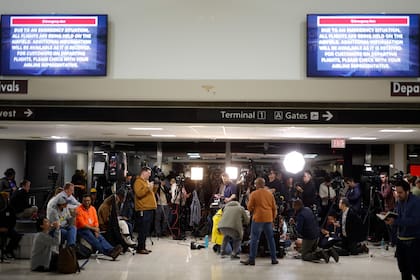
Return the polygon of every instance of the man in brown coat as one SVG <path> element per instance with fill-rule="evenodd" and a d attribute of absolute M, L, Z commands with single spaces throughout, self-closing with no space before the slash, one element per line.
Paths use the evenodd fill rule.
<path fill-rule="evenodd" d="M 154 210 L 157 208 L 157 205 L 155 197 L 155 193 L 157 190 L 157 186 L 148 181 L 151 174 L 151 169 L 148 167 L 143 167 L 140 172 L 140 175 L 136 177 L 135 183 L 133 188 L 135 196 L 134 203 L 135 201 L 136 227 L 138 231 L 138 239 L 137 254 L 148 254 L 152 251 L 146 249 L 146 238 L 150 230 L 153 219 Z"/>
<path fill-rule="evenodd" d="M 250 249 L 249 259 L 241 262 L 245 265 L 255 265 L 255 259 L 257 251 L 259 239 L 262 231 L 265 233 L 266 239 L 269 244 L 271 259 L 271 264 L 278 264 L 278 261 L 276 257 L 276 251 L 273 230 L 273 222 L 277 214 L 277 208 L 273 194 L 265 187 L 265 180 L 262 178 L 257 178 L 255 181 L 256 190 L 251 193 L 247 207 L 252 214 L 251 234 Z"/>

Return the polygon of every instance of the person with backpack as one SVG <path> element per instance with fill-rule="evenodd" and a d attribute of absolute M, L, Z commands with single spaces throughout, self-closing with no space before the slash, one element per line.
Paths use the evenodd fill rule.
<path fill-rule="evenodd" d="M 35 237 L 34 240 L 31 253 L 31 258 L 30 262 L 31 270 L 40 272 L 53 271 L 56 266 L 55 261 L 57 259 L 53 250 L 55 248 L 60 244 L 60 223 L 57 221 L 51 224 L 49 220 L 45 217 L 41 216 L 36 221 L 36 225 L 38 232 Z"/>

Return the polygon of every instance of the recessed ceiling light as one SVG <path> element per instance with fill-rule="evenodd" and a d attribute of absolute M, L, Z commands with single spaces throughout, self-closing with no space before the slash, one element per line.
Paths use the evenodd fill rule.
<path fill-rule="evenodd" d="M 410 133 L 415 131 L 412 129 L 383 129 L 381 130 L 380 131 L 380 132 L 384 132 L 397 133 Z"/>
<path fill-rule="evenodd" d="M 177 135 L 169 134 L 153 134 L 150 136 L 154 137 L 167 138 L 177 137 L 175 136 Z"/>
<path fill-rule="evenodd" d="M 51 139 L 64 139 L 67 137 L 61 136 L 50 136 Z"/>
<path fill-rule="evenodd" d="M 163 128 L 149 127 L 133 127 L 129 129 L 134 130 L 147 130 L 158 131 L 163 130 Z"/>
<path fill-rule="evenodd" d="M 317 157 L 319 155 L 315 153 L 313 154 L 304 154 L 303 157 L 309 159 L 313 159 Z"/>
<path fill-rule="evenodd" d="M 201 157 L 199 153 L 187 153 L 188 157 L 191 158 L 200 158 Z"/>
<path fill-rule="evenodd" d="M 377 138 L 375 137 L 351 137 L 348 139 L 353 140 L 377 140 Z"/>

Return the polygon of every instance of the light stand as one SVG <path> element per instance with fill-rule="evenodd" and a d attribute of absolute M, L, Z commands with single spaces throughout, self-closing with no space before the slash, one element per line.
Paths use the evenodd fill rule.
<path fill-rule="evenodd" d="M 194 190 L 197 194 L 198 181 L 202 181 L 203 177 L 203 168 L 201 167 L 191 167 L 191 181 L 192 179 L 195 183 L 195 187 Z M 198 226 L 199 226 L 198 224 L 196 229 L 194 224 L 193 226 L 193 233 L 198 231 Z M 193 194 L 194 196 L 194 193 Z"/>
<path fill-rule="evenodd" d="M 373 206 L 373 198 L 374 186 L 370 186 L 369 197 L 369 204 L 366 215 L 363 222 L 364 225 L 367 221 L 367 233 L 366 240 L 369 240 L 370 231 L 371 223 L 371 213 Z"/>
<path fill-rule="evenodd" d="M 64 184 L 64 155 L 68 153 L 68 146 L 67 142 L 56 142 L 56 153 L 60 155 L 60 181 L 62 187 Z"/>

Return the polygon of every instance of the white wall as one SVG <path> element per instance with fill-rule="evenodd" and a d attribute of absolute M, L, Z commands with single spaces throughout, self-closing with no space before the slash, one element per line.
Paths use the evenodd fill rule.
<path fill-rule="evenodd" d="M 389 80 L 353 79 L 307 79 L 305 75 L 306 37 L 305 32 L 306 13 L 398 13 L 420 13 L 420 0 L 385 1 L 381 0 L 362 1 L 310 0 L 281 1 L 277 0 L 135 0 L 113 1 L 94 0 L 84 1 L 45 0 L 41 1 L 25 0 L 0 0 L 3 13 L 104 13 L 109 15 L 109 58 L 108 77 L 91 79 L 69 78 L 56 79 L 52 78 L 30 79 L 28 96 L 1 96 L 0 99 L 38 99 L 121 100 L 153 100 L 234 101 L 240 99 L 263 101 L 310 101 L 407 102 L 407 98 L 391 98 L 389 92 Z M 206 92 L 201 86 L 206 84 L 215 85 L 216 91 Z M 247 84 L 244 80 L 261 80 L 256 83 Z M 420 98 L 409 98 L 409 102 L 419 101 Z"/>

